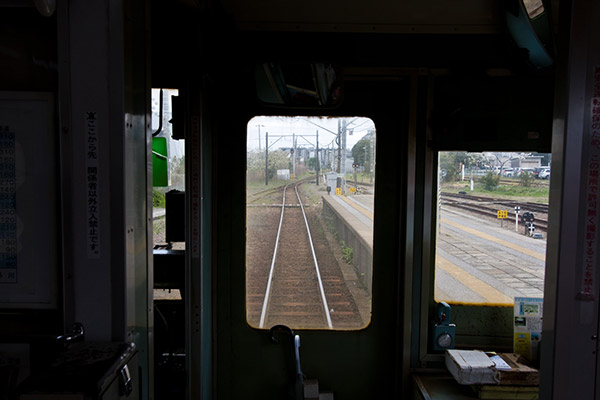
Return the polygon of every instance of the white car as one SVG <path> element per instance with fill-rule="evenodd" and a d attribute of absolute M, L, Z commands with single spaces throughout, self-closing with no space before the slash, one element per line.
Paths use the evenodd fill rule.
<path fill-rule="evenodd" d="M 549 179 L 550 175 L 550 169 L 543 169 L 538 173 L 538 177 L 541 179 Z"/>

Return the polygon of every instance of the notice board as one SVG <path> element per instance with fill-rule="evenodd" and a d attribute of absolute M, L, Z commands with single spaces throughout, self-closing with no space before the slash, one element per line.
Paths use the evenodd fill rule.
<path fill-rule="evenodd" d="M 58 199 L 59 186 L 58 139 L 55 126 L 54 95 L 50 93 L 28 92 L 0 92 L 0 308 L 56 308 L 57 304 L 60 235 L 59 224 L 60 209 Z"/>

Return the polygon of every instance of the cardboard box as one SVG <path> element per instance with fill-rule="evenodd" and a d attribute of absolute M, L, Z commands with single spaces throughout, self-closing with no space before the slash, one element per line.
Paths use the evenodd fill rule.
<path fill-rule="evenodd" d="M 539 385 L 539 371 L 536 369 L 529 366 L 524 363 L 522 358 L 519 354 L 511 353 L 501 353 L 499 354 L 502 358 L 511 368 L 507 370 L 499 370 L 500 385 L 510 385 L 531 386 L 535 386 Z"/>
<path fill-rule="evenodd" d="M 453 350 L 446 350 L 445 362 L 448 369 L 459 384 L 469 385 L 478 384 L 499 384 L 499 374 L 495 367 L 494 362 L 483 351 L 477 350 Z"/>

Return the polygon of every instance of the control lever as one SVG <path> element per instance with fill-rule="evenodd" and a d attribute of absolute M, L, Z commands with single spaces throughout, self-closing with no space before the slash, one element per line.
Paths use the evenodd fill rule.
<path fill-rule="evenodd" d="M 120 387 L 119 394 L 122 396 L 128 396 L 132 393 L 133 389 L 133 384 L 130 372 L 127 363 L 119 370 L 119 377 Z"/>
<path fill-rule="evenodd" d="M 61 335 L 56 338 L 56 341 L 61 344 L 66 345 L 84 339 L 85 332 L 83 324 L 76 322 L 73 326 L 71 331 L 65 335 Z"/>
<path fill-rule="evenodd" d="M 295 360 L 296 362 L 296 384 L 302 386 L 303 386 L 304 377 L 301 368 L 300 357 L 299 353 L 300 343 L 300 336 L 295 334 L 294 339 Z"/>
<path fill-rule="evenodd" d="M 300 335 L 295 335 L 292 329 L 284 325 L 276 325 L 270 328 L 271 340 L 275 343 L 279 344 L 279 340 L 275 337 L 274 332 L 277 331 L 283 331 L 289 334 L 294 340 L 294 351 L 295 363 L 296 375 L 294 381 L 294 395 L 296 400 L 304 400 L 304 377 L 301 368 L 299 352 L 300 344 Z"/>

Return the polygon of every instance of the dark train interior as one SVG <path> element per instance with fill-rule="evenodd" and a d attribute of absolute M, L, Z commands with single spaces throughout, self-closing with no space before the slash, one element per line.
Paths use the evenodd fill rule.
<path fill-rule="evenodd" d="M 592 0 L 329 1 L 157 0 L 0 0 L 0 216 L 0 400 L 73 398 L 206 399 L 368 399 L 476 399 L 478 394 L 448 378 L 444 347 L 434 339 L 447 314 L 456 328 L 451 334 L 451 348 L 513 352 L 513 305 L 455 301 L 443 312 L 434 296 L 440 155 L 444 152 L 514 152 L 550 155 L 547 242 L 540 290 L 544 310 L 538 361 L 539 399 L 598 399 L 598 281 L 597 192 L 600 145 L 600 4 Z M 358 329 L 291 329 L 301 337 L 302 378 L 294 375 L 294 337 L 286 327 L 254 327 L 247 318 L 247 241 L 262 233 L 247 229 L 248 138 L 257 118 L 368 119 L 377 129 L 373 222 L 369 320 Z M 153 145 L 160 130 L 167 130 L 186 154 L 179 159 L 184 176 L 178 193 L 167 195 L 167 240 L 157 245 L 153 199 L 158 168 L 173 168 Z M 317 395 L 298 394 L 298 384 L 319 381 Z M 172 116 L 163 118 L 163 95 L 172 99 Z M 154 102 L 160 102 L 159 128 L 153 123 Z M 159 299 L 156 292 L 180 295 Z"/>

